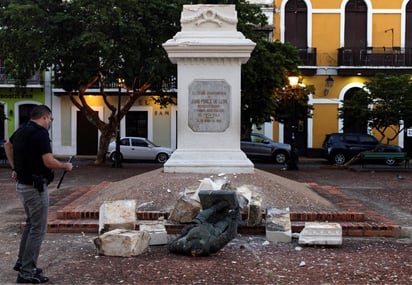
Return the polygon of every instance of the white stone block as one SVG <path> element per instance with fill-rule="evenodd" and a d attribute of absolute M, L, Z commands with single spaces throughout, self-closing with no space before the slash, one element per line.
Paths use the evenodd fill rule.
<path fill-rule="evenodd" d="M 121 229 L 134 230 L 136 222 L 136 200 L 118 200 L 116 201 L 109 201 L 105 202 L 100 206 L 99 213 L 99 235 L 109 231 L 116 229 Z"/>
<path fill-rule="evenodd" d="M 289 208 L 284 209 L 268 208 L 266 215 L 266 240 L 273 242 L 281 242 L 290 243 L 292 239 L 292 234 L 290 217 Z"/>
<path fill-rule="evenodd" d="M 94 240 L 94 243 L 97 249 L 99 255 L 128 257 L 139 255 L 145 252 L 149 245 L 150 235 L 148 232 L 123 230 L 124 229 L 116 229 L 105 233 Z"/>
<path fill-rule="evenodd" d="M 275 242 L 290 243 L 292 239 L 292 232 L 291 230 L 285 231 L 270 231 L 266 230 L 266 240 L 271 242 Z"/>
<path fill-rule="evenodd" d="M 167 244 L 168 240 L 167 239 L 167 232 L 165 226 L 162 224 L 143 224 L 141 225 L 140 226 L 140 231 L 144 231 L 149 233 L 150 234 L 150 238 L 149 245 L 162 245 Z"/>
<path fill-rule="evenodd" d="M 299 244 L 324 245 L 342 245 L 342 226 L 338 223 L 314 222 L 306 222 L 304 228 L 301 232 L 299 236 Z"/>

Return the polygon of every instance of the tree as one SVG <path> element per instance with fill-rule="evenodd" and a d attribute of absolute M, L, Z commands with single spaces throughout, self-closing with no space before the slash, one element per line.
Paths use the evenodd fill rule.
<path fill-rule="evenodd" d="M 258 38 L 256 47 L 249 61 L 242 69 L 242 136 L 248 136 L 253 124 L 259 126 L 265 122 L 270 121 L 272 117 L 282 123 L 291 121 L 285 119 L 290 118 L 291 101 L 287 99 L 291 96 L 285 96 L 284 87 L 288 85 L 287 75 L 293 71 L 297 71 L 297 67 L 300 60 L 295 47 L 288 43 L 270 42 Z M 307 118 L 308 112 L 307 96 L 299 96 L 296 105 L 298 109 L 303 109 L 304 111 L 298 114 L 305 114 L 297 118 Z"/>
<path fill-rule="evenodd" d="M 412 82 L 411 75 L 406 74 L 402 75 L 393 75 L 377 74 L 365 83 L 364 88 L 358 91 L 355 95 L 350 104 L 345 104 L 339 110 L 339 118 L 347 118 L 349 117 L 361 119 L 368 121 L 368 127 L 377 131 L 380 135 L 380 141 L 386 139 L 386 143 L 389 143 L 397 138 L 399 134 L 405 127 L 409 127 L 412 123 Z M 400 123 L 402 120 L 405 123 L 402 128 Z M 344 124 L 350 124 L 351 122 L 345 120 Z"/>
<path fill-rule="evenodd" d="M 55 85 L 64 89 L 73 103 L 101 133 L 100 142 L 96 164 L 104 162 L 109 142 L 116 134 L 119 114 L 121 120 L 137 99 L 149 89 L 161 96 L 159 102 L 166 104 L 170 102 L 165 95 L 163 85 L 176 75 L 176 67 L 170 63 L 164 50 L 161 45 L 180 31 L 180 15 L 183 4 L 204 1 L 174 0 L 167 1 L 159 0 L 134 1 L 130 0 L 104 0 L 100 1 L 82 0 L 61 1 L 39 0 L 3 0 L 0 5 L 0 54 L 5 59 L 7 72 L 12 73 L 18 85 L 24 86 L 28 77 L 38 70 L 49 68 L 53 70 Z M 245 66 L 243 76 L 242 97 L 245 114 L 242 114 L 242 121 L 250 123 L 260 123 L 272 112 L 267 109 L 267 105 L 271 106 L 274 89 L 282 84 L 286 70 L 294 66 L 282 52 L 291 53 L 291 49 L 282 49 L 282 44 L 264 42 L 262 34 L 254 32 L 255 28 L 266 24 L 266 18 L 261 12 L 258 6 L 248 4 L 247 0 L 227 1 L 217 1 L 220 4 L 235 3 L 239 18 L 238 29 L 258 44 L 249 63 Z M 110 113 L 107 123 L 100 119 L 84 98 L 86 89 L 96 85 L 100 86 L 101 95 Z M 123 78 L 128 91 L 127 99 L 120 110 L 109 102 L 105 89 L 116 83 L 116 78 Z M 254 100 L 258 96 L 262 99 Z M 262 104 L 265 100 L 268 104 Z"/>
<path fill-rule="evenodd" d="M 96 163 L 104 162 L 110 140 L 116 135 L 119 111 L 121 119 L 139 97 L 143 95 L 149 88 L 162 97 L 164 91 L 162 86 L 175 72 L 175 66 L 170 63 L 161 45 L 178 31 L 181 5 L 178 0 L 174 1 L 151 0 L 143 1 L 124 0 L 120 1 L 112 0 L 93 1 L 85 0 L 61 1 L 23 1 L 2 1 L 3 6 L 0 10 L 0 54 L 5 60 L 8 73 L 12 73 L 18 85 L 25 85 L 25 80 L 39 69 L 53 68 L 54 84 L 66 91 L 74 105 L 101 131 L 100 143 Z M 84 96 L 87 89 L 96 84 L 100 86 L 101 94 L 110 114 L 107 122 L 101 120 L 87 103 Z M 124 78 L 129 95 L 121 110 L 109 102 L 105 88 L 116 83 L 116 78 Z"/>

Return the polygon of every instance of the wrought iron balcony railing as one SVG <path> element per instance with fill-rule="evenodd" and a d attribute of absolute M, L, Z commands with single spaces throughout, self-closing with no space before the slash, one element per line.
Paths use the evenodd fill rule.
<path fill-rule="evenodd" d="M 372 66 L 386 66 L 395 67 L 408 66 L 412 66 L 412 48 L 389 47 L 391 48 L 383 47 L 371 47 L 363 48 L 355 47 L 351 48 L 349 47 L 346 47 L 338 49 L 338 66 L 363 66 L 367 67 Z"/>
<path fill-rule="evenodd" d="M 14 84 L 15 82 L 15 80 L 10 74 L 6 73 L 5 68 L 0 66 L 0 84 Z M 43 84 L 41 73 L 40 71 L 37 71 L 33 76 L 27 79 L 27 84 Z"/>
<path fill-rule="evenodd" d="M 316 48 L 306 48 L 304 49 L 298 48 L 298 54 L 301 59 L 302 59 L 304 67 L 305 66 L 316 66 L 317 64 L 317 52 Z"/>

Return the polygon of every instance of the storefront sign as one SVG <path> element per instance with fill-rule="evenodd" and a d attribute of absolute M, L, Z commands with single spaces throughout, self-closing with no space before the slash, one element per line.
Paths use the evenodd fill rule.
<path fill-rule="evenodd" d="M 7 94 L 0 93 L 0 99 L 31 99 L 33 98 L 33 94 L 19 93 L 5 93 Z"/>

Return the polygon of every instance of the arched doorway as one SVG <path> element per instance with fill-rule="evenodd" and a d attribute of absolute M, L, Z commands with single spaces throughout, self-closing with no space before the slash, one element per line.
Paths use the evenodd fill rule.
<path fill-rule="evenodd" d="M 364 104 L 367 109 L 367 101 L 363 102 L 363 99 L 357 97 L 357 92 L 362 89 L 355 87 L 348 90 L 345 94 L 343 103 L 346 108 L 343 114 L 343 133 L 367 133 L 367 119 L 362 118 L 356 114 L 352 113 L 350 106 L 355 105 Z"/>

